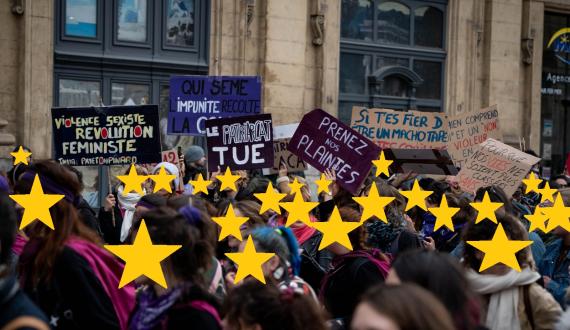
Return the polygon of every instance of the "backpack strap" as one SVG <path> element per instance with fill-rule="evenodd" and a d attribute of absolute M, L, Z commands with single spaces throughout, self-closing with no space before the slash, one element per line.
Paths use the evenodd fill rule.
<path fill-rule="evenodd" d="M 528 320 L 530 324 L 531 329 L 535 330 L 534 321 L 534 317 L 531 304 L 530 295 L 529 290 L 530 292 L 530 285 L 525 285 L 527 286 L 523 286 L 523 295 L 524 309 Z"/>
<path fill-rule="evenodd" d="M 35 317 L 29 316 L 22 316 L 13 320 L 9 323 L 4 326 L 1 330 L 17 330 L 23 328 L 30 328 L 38 330 L 50 330 L 47 324 L 41 320 Z"/>
<path fill-rule="evenodd" d="M 194 300 L 188 305 L 195 309 L 205 312 L 211 315 L 216 320 L 218 324 L 221 324 L 221 319 L 218 312 L 217 311 L 213 306 L 206 301 L 202 300 Z"/>

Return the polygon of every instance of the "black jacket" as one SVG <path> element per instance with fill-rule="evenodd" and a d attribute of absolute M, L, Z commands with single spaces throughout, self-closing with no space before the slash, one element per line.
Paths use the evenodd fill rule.
<path fill-rule="evenodd" d="M 43 322 L 47 325 L 48 320 L 44 314 L 28 297 L 19 287 L 16 278 L 11 275 L 0 280 L 0 329 L 4 328 L 7 324 L 20 317 L 31 317 Z"/>
<path fill-rule="evenodd" d="M 112 213 L 105 211 L 104 207 L 100 208 L 98 216 L 99 223 L 104 241 L 108 244 L 115 245 L 121 244 L 120 237 L 121 229 L 123 220 L 122 215 L 117 203 L 113 209 L 115 216 L 115 221 L 113 226 L 113 220 Z M 116 194 L 114 198 L 118 201 Z"/>

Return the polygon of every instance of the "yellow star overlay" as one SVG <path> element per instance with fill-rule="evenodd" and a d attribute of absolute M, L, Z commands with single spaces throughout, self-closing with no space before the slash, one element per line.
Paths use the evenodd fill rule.
<path fill-rule="evenodd" d="M 442 197 L 441 202 L 439 207 L 429 208 L 427 209 L 436 217 L 436 221 L 434 227 L 434 232 L 443 226 L 446 226 L 449 230 L 454 231 L 454 227 L 452 218 L 458 211 L 459 213 L 460 208 L 454 207 L 449 207 L 445 193 Z"/>
<path fill-rule="evenodd" d="M 295 193 L 293 202 L 289 202 L 279 203 L 279 205 L 285 209 L 288 213 L 286 227 L 290 226 L 297 221 L 301 221 L 310 227 L 314 224 L 310 220 L 309 212 L 319 204 L 316 202 L 305 202 L 302 197 L 300 193 Z"/>
<path fill-rule="evenodd" d="M 320 178 L 319 180 L 315 180 L 315 184 L 317 185 L 317 195 L 321 193 L 321 192 L 328 193 L 329 193 L 329 186 L 331 182 L 330 180 L 327 180 L 325 174 L 321 174 Z"/>
<path fill-rule="evenodd" d="M 120 258 L 125 261 L 125 266 L 119 285 L 119 289 L 131 282 L 140 276 L 144 275 L 166 289 L 167 285 L 160 262 L 179 249 L 182 245 L 153 245 L 146 225 L 144 220 L 142 220 L 138 232 L 132 245 L 104 245 L 105 248 Z"/>
<path fill-rule="evenodd" d="M 528 178 L 522 180 L 523 182 L 526 186 L 525 194 L 529 194 L 528 193 L 533 191 L 539 193 L 539 185 L 544 181 L 537 177 L 535 173 L 531 171 L 528 177 Z"/>
<path fill-rule="evenodd" d="M 20 146 L 17 152 L 13 152 L 9 153 L 14 157 L 14 161 L 13 166 L 20 164 L 18 163 L 23 163 L 28 166 L 28 158 L 33 154 L 30 152 L 25 151 L 23 147 L 21 146 Z"/>
<path fill-rule="evenodd" d="M 348 249 L 352 251 L 353 248 L 348 236 L 348 233 L 358 228 L 361 224 L 360 222 L 354 222 L 342 221 L 338 207 L 335 207 L 328 221 L 326 222 L 316 222 L 313 224 L 314 228 L 321 232 L 323 236 L 319 247 L 319 251 L 336 242 Z"/>
<path fill-rule="evenodd" d="M 559 226 L 566 230 L 566 231 L 570 231 L 570 223 L 569 219 L 570 215 L 570 207 L 565 207 L 563 199 L 560 193 L 558 193 L 556 198 L 552 207 L 545 207 L 541 209 L 549 219 L 545 232 L 547 233 Z"/>
<path fill-rule="evenodd" d="M 194 195 L 200 192 L 201 192 L 207 195 L 209 193 L 208 190 L 208 186 L 211 185 L 212 181 L 210 180 L 204 180 L 203 175 L 202 176 L 201 172 L 195 181 L 189 181 L 193 188 L 192 193 Z"/>
<path fill-rule="evenodd" d="M 269 210 L 274 210 L 277 214 L 281 214 L 281 209 L 280 211 L 279 203 L 287 194 L 276 192 L 271 182 L 270 181 L 265 193 L 255 193 L 254 195 L 258 200 L 262 202 L 261 208 L 260 209 L 259 214 L 263 214 L 265 212 Z"/>
<path fill-rule="evenodd" d="M 393 160 L 386 160 L 384 154 L 383 149 L 379 155 L 379 159 L 377 160 L 372 161 L 372 162 L 376 168 L 376 171 L 375 176 L 379 176 L 380 174 L 384 174 L 389 177 L 389 167 L 393 162 Z"/>
<path fill-rule="evenodd" d="M 536 229 L 538 229 L 544 232 L 546 232 L 546 228 L 545 223 L 547 219 L 548 221 L 548 216 L 544 213 L 546 209 L 539 206 L 536 206 L 534 213 L 535 214 L 527 214 L 523 216 L 528 220 L 530 224 L 529 229 L 529 233 Z"/>
<path fill-rule="evenodd" d="M 20 194 L 10 195 L 9 197 L 23 207 L 24 211 L 19 229 L 22 229 L 37 219 L 53 230 L 54 230 L 53 220 L 50 213 L 50 208 L 62 199 L 64 198 L 64 195 L 54 194 L 44 194 L 42 186 L 38 175 L 36 173 L 31 189 L 30 194 Z"/>
<path fill-rule="evenodd" d="M 228 188 L 233 191 L 237 191 L 236 181 L 240 178 L 240 177 L 241 176 L 232 174 L 230 169 L 228 165 L 224 174 L 225 175 L 218 176 L 217 178 L 221 183 L 220 191 L 222 191 Z"/>
<path fill-rule="evenodd" d="M 118 175 L 117 178 L 124 184 L 123 195 L 124 197 L 131 192 L 134 191 L 143 196 L 144 192 L 142 185 L 147 179 L 147 176 L 139 175 L 136 170 L 135 164 L 131 164 L 131 167 L 129 171 L 128 175 Z"/>
<path fill-rule="evenodd" d="M 412 190 L 408 191 L 400 191 L 401 194 L 407 198 L 407 202 L 405 210 L 406 212 L 415 206 L 417 206 L 424 210 L 428 210 L 425 203 L 425 199 L 433 193 L 432 191 L 425 191 L 420 188 L 418 180 L 416 179 L 413 185 Z"/>
<path fill-rule="evenodd" d="M 262 265 L 274 256 L 274 253 L 260 253 L 256 251 L 254 243 L 250 235 L 245 244 L 244 251 L 239 253 L 226 253 L 225 255 L 231 260 L 236 263 L 238 267 L 236 272 L 234 284 L 237 284 L 248 276 L 252 276 L 262 283 L 266 283 L 262 268 Z"/>
<path fill-rule="evenodd" d="M 473 202 L 469 204 L 478 211 L 478 214 L 475 222 L 476 224 L 480 222 L 485 219 L 488 219 L 493 222 L 497 223 L 495 212 L 503 205 L 503 203 L 497 202 L 491 202 L 488 192 L 485 192 L 482 202 Z"/>
<path fill-rule="evenodd" d="M 492 239 L 493 240 L 481 241 L 467 241 L 466 243 L 481 251 L 485 254 L 479 270 L 481 272 L 499 263 L 501 263 L 517 271 L 521 270 L 515 254 L 519 251 L 532 244 L 532 241 L 521 241 L 509 240 L 501 223 L 499 224 Z"/>
<path fill-rule="evenodd" d="M 298 181 L 296 177 L 295 177 L 293 182 L 288 184 L 291 190 L 291 194 L 295 194 L 299 193 L 300 196 L 301 188 L 305 185 L 299 182 Z"/>
<path fill-rule="evenodd" d="M 548 181 L 545 183 L 545 187 L 541 189 L 538 189 L 538 193 L 542 194 L 541 195 L 541 203 L 546 201 L 547 200 L 554 202 L 554 194 L 558 193 L 556 189 L 551 189 Z"/>
<path fill-rule="evenodd" d="M 221 227 L 221 231 L 219 237 L 219 241 L 231 235 L 240 241 L 242 241 L 242 236 L 240 228 L 243 224 L 250 219 L 247 217 L 237 217 L 234 210 L 232 205 L 230 204 L 226 213 L 225 217 L 212 217 L 212 220 L 216 223 Z"/>
<path fill-rule="evenodd" d="M 365 221 L 374 216 L 386 223 L 388 222 L 385 212 L 384 208 L 396 198 L 392 197 L 381 197 L 378 192 L 377 185 L 373 182 L 367 197 L 353 197 L 353 200 L 357 202 L 363 209 L 361 221 Z"/>
<path fill-rule="evenodd" d="M 175 181 L 176 176 L 171 174 L 168 174 L 163 165 L 160 169 L 158 174 L 149 176 L 151 180 L 153 180 L 155 184 L 153 192 L 155 193 L 163 189 L 172 194 L 171 183 L 174 179 Z"/>

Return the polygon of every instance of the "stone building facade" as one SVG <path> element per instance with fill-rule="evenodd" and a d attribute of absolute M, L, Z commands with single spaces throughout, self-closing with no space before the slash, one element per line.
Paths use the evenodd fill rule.
<path fill-rule="evenodd" d="M 444 41 L 437 53 L 442 62 L 441 101 L 437 109 L 450 113 L 469 111 L 495 104 L 499 106 L 501 124 L 506 142 L 517 146 L 523 138 L 527 147 L 542 152 L 543 67 L 545 20 L 550 12 L 570 16 L 570 0 L 400 0 L 396 1 L 374 0 L 194 0 L 187 3 L 199 3 L 202 11 L 195 13 L 208 28 L 200 30 L 208 63 L 188 67 L 183 72 L 216 75 L 258 75 L 263 77 L 263 111 L 271 112 L 277 124 L 297 122 L 303 114 L 315 108 L 321 108 L 336 115 L 341 107 L 339 88 L 344 62 L 341 57 L 343 46 L 349 44 L 342 35 L 340 26 L 352 18 L 343 17 L 343 6 L 355 5 L 374 9 L 375 16 L 386 2 L 396 2 L 421 11 L 421 6 L 436 6 L 443 14 Z M 59 75 L 81 66 L 82 57 L 74 58 L 74 51 L 59 51 L 59 28 L 63 26 L 60 8 L 71 1 L 57 0 L 5 0 L 0 5 L 0 131 L 0 144 L 6 149 L 18 144 L 29 145 L 36 157 L 50 157 L 51 144 L 50 108 L 57 104 L 59 89 L 62 85 Z M 112 80 L 114 72 L 120 72 L 118 64 L 105 66 L 107 62 L 117 60 L 105 51 L 97 60 L 98 69 Z M 98 0 L 99 15 L 106 16 L 119 0 Z M 177 58 L 172 64 L 172 68 L 161 71 L 163 77 L 176 72 L 175 66 L 185 61 Z M 158 102 L 159 93 L 153 90 L 156 85 L 150 84 L 151 95 L 147 98 L 150 102 Z M 158 66 L 158 60 L 152 55 L 141 66 Z M 155 9 L 170 1 L 150 0 Z M 128 64 L 129 56 L 125 55 L 120 65 Z M 367 84 L 370 79 L 364 74 L 362 83 Z M 427 78 L 424 87 L 433 83 Z M 148 17 L 157 17 L 157 13 L 150 13 Z M 73 68 L 65 67 L 77 62 Z"/>

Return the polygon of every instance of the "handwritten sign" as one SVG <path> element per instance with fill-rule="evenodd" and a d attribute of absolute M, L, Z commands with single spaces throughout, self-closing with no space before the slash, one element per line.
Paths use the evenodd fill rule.
<path fill-rule="evenodd" d="M 219 165 L 223 171 L 228 165 L 232 170 L 264 168 L 273 166 L 274 159 L 272 131 L 272 119 L 270 114 L 262 114 L 258 115 L 206 120 L 206 137 L 208 149 L 208 167 L 211 172 L 216 171 Z"/>
<path fill-rule="evenodd" d="M 522 179 L 526 177 L 533 165 L 539 162 L 540 158 L 532 156 L 500 142 L 490 138 L 480 144 L 475 146 L 473 154 L 468 158 L 459 173 L 457 179 L 462 189 L 468 192 L 475 193 L 477 189 L 492 185 L 496 185 L 502 188 L 509 197 L 513 195 L 521 183 Z"/>
<path fill-rule="evenodd" d="M 161 154 L 162 158 L 162 162 L 166 162 L 171 163 L 178 166 L 180 165 L 179 161 L 180 161 L 177 150 L 175 149 L 170 149 L 172 150 L 163 151 Z"/>
<path fill-rule="evenodd" d="M 359 107 L 353 107 L 351 123 L 352 128 L 378 145 L 381 149 L 446 149 L 447 145 L 447 136 L 446 117 L 443 113 L 412 111 L 398 111 L 387 109 L 371 109 Z"/>
<path fill-rule="evenodd" d="M 488 138 L 492 138 L 498 140 L 502 140 L 502 135 L 499 124 L 499 116 L 497 106 L 495 105 L 479 111 L 460 114 L 450 117 L 448 121 L 448 150 L 454 162 L 457 167 L 462 167 L 467 159 L 473 154 L 475 146 L 483 142 Z"/>
<path fill-rule="evenodd" d="M 273 167 L 263 169 L 263 175 L 269 175 L 278 173 L 280 164 L 284 163 L 287 168 L 289 173 L 294 172 L 301 172 L 307 169 L 306 163 L 296 155 L 292 153 L 287 149 L 291 138 L 300 124 L 296 123 L 295 124 L 291 124 L 276 126 L 273 129 L 273 134 L 274 162 Z"/>
<path fill-rule="evenodd" d="M 356 193 L 361 184 L 369 173 L 372 165 L 372 160 L 378 159 L 380 148 L 365 137 L 322 110 L 316 109 L 305 115 L 299 125 L 289 144 L 288 149 L 321 172 L 333 168 L 336 172 L 337 181 L 347 190 L 352 193 Z"/>
<path fill-rule="evenodd" d="M 88 107 L 80 108 L 52 108 L 52 122 L 54 147 L 55 153 L 54 158 L 61 163 L 76 166 L 116 165 L 136 163 L 140 164 L 161 162 L 161 150 L 158 109 L 158 105 L 144 105 L 142 106 Z"/>
<path fill-rule="evenodd" d="M 221 118 L 258 114 L 261 112 L 261 78 L 249 76 L 175 76 L 170 78 L 170 107 L 168 115 L 168 134 L 179 135 L 204 135 L 204 123 L 206 119 Z"/>

